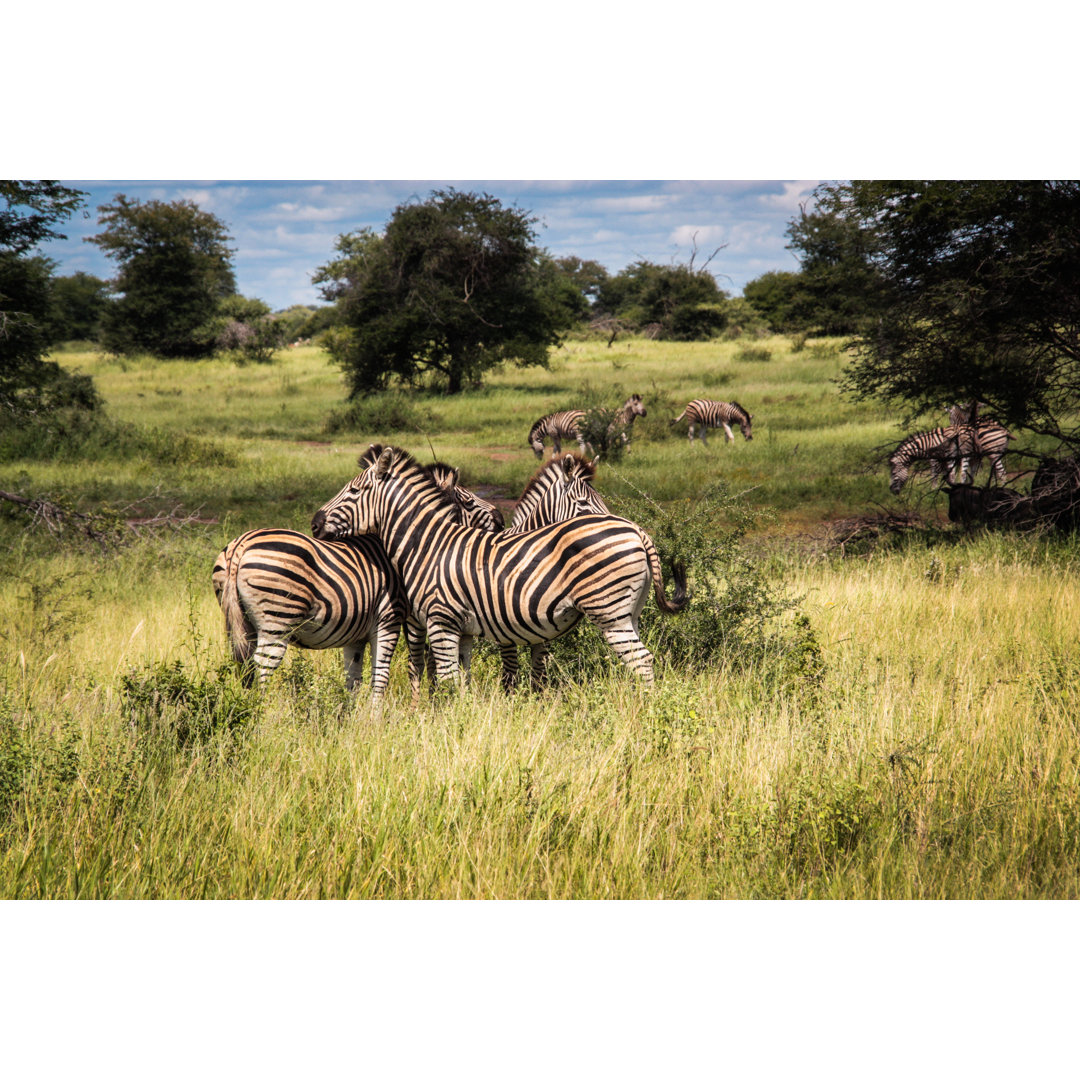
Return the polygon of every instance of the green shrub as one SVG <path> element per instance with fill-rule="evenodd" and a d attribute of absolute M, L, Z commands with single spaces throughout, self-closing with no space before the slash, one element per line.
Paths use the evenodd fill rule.
<path fill-rule="evenodd" d="M 734 360 L 741 362 L 768 362 L 772 360 L 772 351 L 763 347 L 744 347 L 735 353 Z"/>
<path fill-rule="evenodd" d="M 345 432 L 358 432 L 375 437 L 397 432 L 416 432 L 421 433 L 437 428 L 440 418 L 429 410 L 419 407 L 411 397 L 398 391 L 368 395 L 351 403 L 343 410 L 335 410 L 331 412 L 326 423 L 326 432 L 330 434 Z"/>
<path fill-rule="evenodd" d="M 170 664 L 159 661 L 128 672 L 120 677 L 120 695 L 122 711 L 138 732 L 171 738 L 181 747 L 204 741 L 216 734 L 237 735 L 256 718 L 260 699 L 257 690 L 242 687 L 236 677 L 231 663 L 224 663 L 208 673 L 187 671 L 179 659 Z"/>

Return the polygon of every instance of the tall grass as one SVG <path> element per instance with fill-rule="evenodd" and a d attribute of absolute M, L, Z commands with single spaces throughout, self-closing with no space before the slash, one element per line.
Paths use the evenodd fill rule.
<path fill-rule="evenodd" d="M 217 549 L 246 526 L 273 524 L 304 528 L 312 510 L 354 472 L 358 444 L 383 432 L 326 433 L 326 416 L 343 402 L 338 378 L 314 350 L 293 350 L 282 364 L 244 368 L 74 358 L 97 379 L 113 419 L 223 448 L 229 461 L 123 455 L 60 462 L 31 454 L 0 467 L 0 488 L 62 492 L 84 502 L 140 496 L 153 486 L 220 522 L 144 539 L 110 551 L 26 530 L 15 510 L 2 512 L 0 579 L 0 897 L 227 898 L 1075 897 L 1080 891 L 1080 666 L 1074 646 L 1080 632 L 1079 546 L 1064 540 L 934 534 L 861 559 L 824 558 L 795 541 L 807 524 L 886 498 L 884 471 L 863 470 L 896 427 L 887 415 L 836 399 L 837 353 L 772 340 L 769 363 L 734 361 L 735 346 L 570 343 L 554 357 L 551 371 L 506 370 L 477 394 L 414 403 L 436 414 L 440 430 L 392 440 L 464 466 L 467 479 L 517 493 L 536 465 L 523 439 L 533 418 L 582 394 L 644 393 L 649 410 L 624 461 L 601 470 L 600 489 L 631 506 L 644 492 L 663 507 L 680 508 L 718 477 L 749 506 L 774 510 L 767 531 L 787 533 L 792 543 L 739 554 L 778 599 L 775 639 L 731 636 L 704 665 L 658 649 L 659 685 L 649 693 L 572 641 L 557 648 L 551 689 L 505 697 L 498 688 L 498 654 L 480 649 L 468 691 L 411 709 L 403 655 L 395 655 L 384 716 L 344 690 L 336 652 L 291 653 L 263 696 L 242 689 L 230 666 L 208 572 Z M 739 400 L 754 413 L 754 441 L 691 447 L 666 425 L 688 399 L 703 394 Z M 240 385 L 256 391 L 240 408 Z"/>

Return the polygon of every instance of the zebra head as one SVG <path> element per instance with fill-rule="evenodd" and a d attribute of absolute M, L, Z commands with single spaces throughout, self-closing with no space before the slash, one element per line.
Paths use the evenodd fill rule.
<path fill-rule="evenodd" d="M 752 432 L 751 428 L 752 416 L 746 409 L 736 402 L 731 402 L 732 406 L 734 418 L 738 423 L 745 440 L 748 441 L 752 440 Z"/>
<path fill-rule="evenodd" d="M 890 472 L 890 481 L 889 488 L 891 493 L 895 495 L 899 493 L 909 476 L 909 463 L 907 459 L 899 457 L 895 454 L 889 458 Z"/>
<path fill-rule="evenodd" d="M 640 394 L 633 394 L 628 398 L 623 407 L 624 422 L 629 423 L 636 416 L 647 417 L 647 411 L 642 403 L 642 399 Z"/>
<path fill-rule="evenodd" d="M 394 448 L 372 445 L 358 461 L 363 470 L 337 494 L 320 508 L 313 517 L 311 525 L 312 534 L 316 539 L 331 540 L 366 534 L 377 530 L 377 502 L 380 491 L 390 474 L 395 455 Z"/>
<path fill-rule="evenodd" d="M 589 460 L 572 451 L 553 458 L 534 475 L 526 486 L 515 511 L 510 532 L 517 533 L 564 521 L 583 514 L 610 514 L 607 506 L 592 485 L 596 470 L 596 459 Z"/>
<path fill-rule="evenodd" d="M 481 498 L 460 484 L 460 474 L 457 468 L 436 461 L 426 468 L 438 486 L 447 492 L 458 506 L 461 512 L 461 524 L 488 532 L 498 532 L 504 528 L 505 522 L 502 513 L 495 504 Z"/>

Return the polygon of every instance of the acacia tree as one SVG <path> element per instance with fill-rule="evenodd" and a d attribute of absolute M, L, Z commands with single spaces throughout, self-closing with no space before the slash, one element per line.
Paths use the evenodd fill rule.
<path fill-rule="evenodd" d="M 910 416 L 959 401 L 979 400 L 1005 422 L 1057 437 L 1074 447 L 1080 446 L 1080 182 L 1034 181 L 867 181 L 825 186 L 814 193 L 821 207 L 864 232 L 882 285 L 882 302 L 876 323 L 859 335 L 844 386 L 855 395 L 905 403 Z"/>
<path fill-rule="evenodd" d="M 55 229 L 85 202 L 85 193 L 50 181 L 0 181 L 0 371 L 0 412 L 19 422 L 62 407 L 94 408 L 100 403 L 90 377 L 66 373 L 56 363 L 43 359 L 54 339 L 49 320 L 53 262 L 31 252 L 46 240 L 65 238 Z"/>
<path fill-rule="evenodd" d="M 106 226 L 102 232 L 86 239 L 118 263 L 118 273 L 111 285 L 118 298 L 103 312 L 102 339 L 108 350 L 124 354 L 143 352 L 162 357 L 198 357 L 213 354 L 216 340 L 211 322 L 222 299 L 237 292 L 226 227 L 215 215 L 201 210 L 190 200 L 140 202 L 119 193 L 112 203 L 99 207 L 99 224 Z"/>
<path fill-rule="evenodd" d="M 337 303 L 342 324 L 324 339 L 333 360 L 345 369 L 351 397 L 385 386 L 393 376 L 411 382 L 431 372 L 444 377 L 449 393 L 457 393 L 492 367 L 510 359 L 520 364 L 546 364 L 548 348 L 556 343 L 568 317 L 564 306 L 554 301 L 549 277 L 542 274 L 543 253 L 534 246 L 534 219 L 486 194 L 461 193 L 451 189 L 434 191 L 425 202 L 398 205 L 381 236 L 366 228 L 337 238 L 338 258 L 319 268 L 313 278 L 324 298 Z"/>

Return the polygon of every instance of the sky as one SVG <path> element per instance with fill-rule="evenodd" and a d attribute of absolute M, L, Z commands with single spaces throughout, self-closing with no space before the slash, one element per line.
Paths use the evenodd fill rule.
<path fill-rule="evenodd" d="M 237 286 L 242 295 L 261 299 L 273 309 L 324 302 L 310 279 L 317 268 L 333 258 L 336 237 L 366 226 L 381 231 L 398 204 L 428 198 L 433 190 L 449 188 L 489 194 L 536 217 L 537 244 L 556 256 L 572 255 L 599 262 L 612 274 L 641 259 L 663 264 L 688 261 L 696 246 L 698 267 L 720 247 L 708 266 L 725 292 L 738 296 L 747 282 L 770 270 L 797 270 L 797 260 L 786 248 L 785 230 L 819 180 L 734 181 L 678 180 L 503 181 L 448 179 L 404 181 L 138 181 L 62 180 L 64 184 L 89 193 L 87 206 L 61 228 L 68 239 L 43 245 L 41 252 L 56 261 L 59 276 L 84 271 L 106 279 L 115 275 L 115 264 L 85 238 L 99 232 L 98 209 L 120 193 L 143 202 L 189 200 L 224 222 L 232 239 Z"/>

